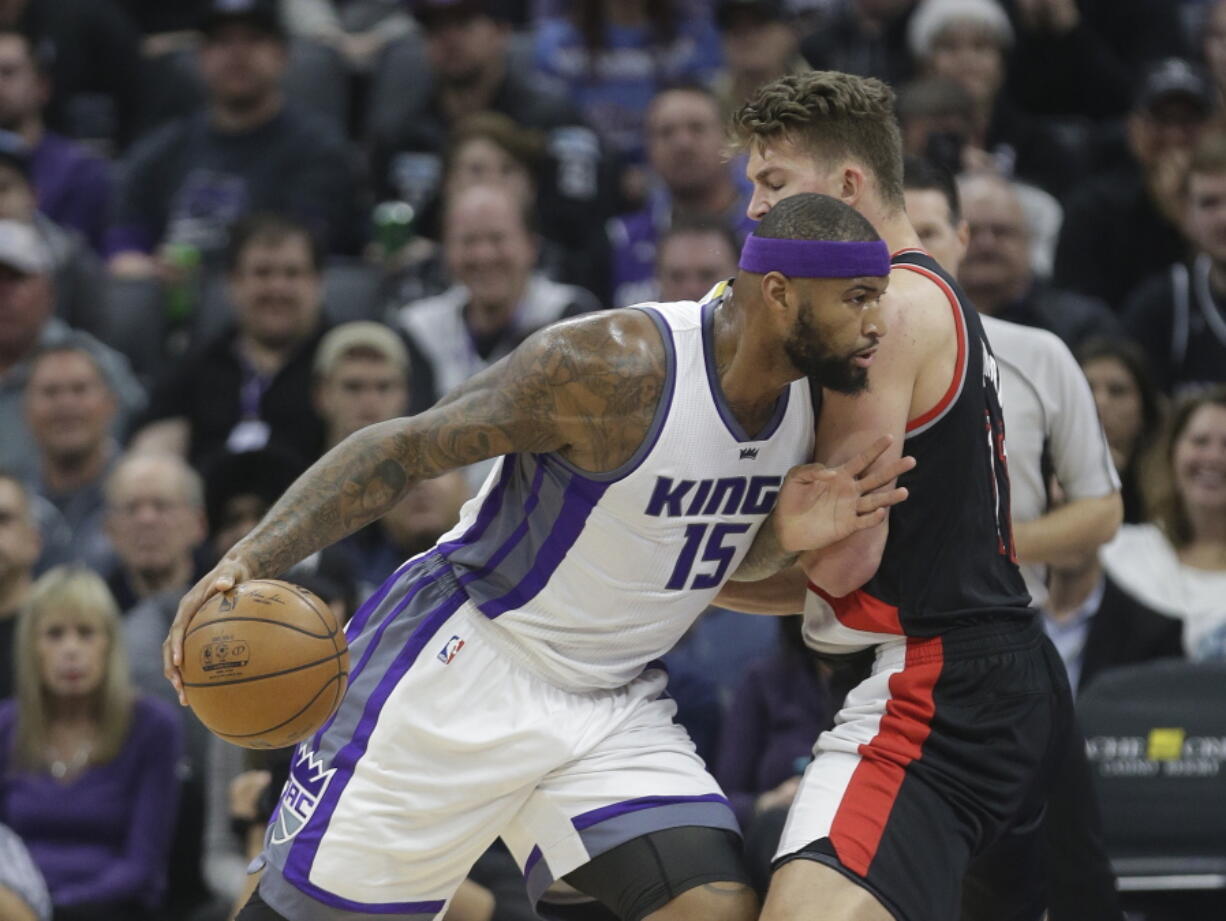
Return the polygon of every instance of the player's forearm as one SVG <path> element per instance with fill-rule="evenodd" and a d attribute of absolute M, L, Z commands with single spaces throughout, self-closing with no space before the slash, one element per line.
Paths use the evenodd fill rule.
<path fill-rule="evenodd" d="M 731 577 L 732 582 L 758 582 L 768 578 L 792 566 L 797 558 L 797 553 L 785 550 L 780 544 L 775 526 L 775 514 L 772 512 L 760 527 L 747 554 Z"/>
<path fill-rule="evenodd" d="M 328 452 L 299 477 L 270 510 L 263 520 L 226 555 L 244 560 L 253 578 L 276 577 L 304 558 L 382 516 L 396 504 L 416 480 L 435 475 L 425 462 L 424 452 L 414 446 L 415 439 L 407 430 L 407 420 L 399 419 L 374 425 L 356 432 Z"/>
<path fill-rule="evenodd" d="M 1039 518 L 1026 522 L 1015 522 L 1013 526 L 1014 545 L 1020 562 L 1052 564 L 1093 551 L 1114 536 L 1123 518 L 1123 506 L 1118 491 L 1106 496 L 1075 500 Z"/>
<path fill-rule="evenodd" d="M 878 526 L 853 534 L 834 544 L 801 555 L 799 562 L 808 579 L 833 597 L 842 597 L 861 587 L 871 579 L 879 567 L 888 534 L 888 522 Z"/>
<path fill-rule="evenodd" d="M 771 576 L 757 581 L 731 581 L 725 584 L 713 603 L 717 606 L 744 613 L 763 615 L 787 615 L 803 612 L 805 600 L 806 577 L 799 567 L 791 566 Z"/>

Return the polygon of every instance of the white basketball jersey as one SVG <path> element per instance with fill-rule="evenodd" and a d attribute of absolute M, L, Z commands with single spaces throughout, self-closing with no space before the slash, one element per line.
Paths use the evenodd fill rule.
<path fill-rule="evenodd" d="M 477 496 L 464 507 L 459 524 L 438 543 L 472 602 L 487 618 L 489 638 L 551 682 L 571 690 L 622 687 L 678 641 L 739 565 L 775 501 L 786 471 L 812 457 L 814 409 L 807 380 L 795 381 L 781 393 L 772 418 L 759 434 L 744 433 L 724 399 L 715 366 L 713 320 L 716 307 L 731 290 L 721 284 L 704 303 L 649 304 L 639 307 L 656 321 L 667 349 L 666 383 L 652 426 L 636 454 L 618 469 L 602 474 L 585 473 L 556 454 L 518 454 L 502 457 Z"/>

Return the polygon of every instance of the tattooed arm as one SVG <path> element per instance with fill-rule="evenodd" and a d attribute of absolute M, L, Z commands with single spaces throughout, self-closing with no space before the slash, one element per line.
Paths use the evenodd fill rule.
<path fill-rule="evenodd" d="M 597 472 L 612 470 L 629 459 L 645 437 L 662 393 L 666 371 L 665 350 L 653 321 L 640 311 L 609 311 L 558 324 L 529 337 L 515 352 L 462 385 L 426 413 L 372 425 L 353 434 L 322 457 L 292 485 L 258 525 L 226 554 L 222 561 L 184 597 L 163 648 L 164 672 L 182 696 L 178 669 L 182 654 L 182 637 L 191 618 L 210 596 L 248 579 L 276 577 L 298 561 L 380 517 L 394 506 L 415 482 L 486 459 L 514 452 L 559 452 L 579 468 Z"/>

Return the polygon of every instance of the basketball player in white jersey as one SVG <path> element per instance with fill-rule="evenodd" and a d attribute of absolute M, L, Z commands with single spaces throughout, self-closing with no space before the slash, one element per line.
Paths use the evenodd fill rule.
<path fill-rule="evenodd" d="M 721 283 L 705 300 L 598 313 L 547 328 L 422 415 L 375 425 L 355 433 L 321 459 L 184 599 L 163 650 L 167 675 L 178 688 L 184 628 L 207 597 L 247 579 L 269 577 L 386 512 L 414 481 L 495 456 L 499 463 L 454 530 L 396 571 L 347 626 L 353 672 L 338 713 L 300 748 L 266 838 L 263 879 L 240 921 L 343 921 L 439 918 L 473 861 L 499 836 L 519 862 L 533 901 L 561 879 L 628 921 L 752 921 L 757 906 L 740 863 L 733 813 L 664 699 L 665 674 L 650 664 L 682 635 L 744 558 L 758 532 L 792 549 L 819 547 L 876 524 L 906 492 L 886 487 L 912 462 L 874 463 L 890 443 L 882 439 L 837 469 L 810 465 L 814 410 L 808 376 L 832 391 L 862 390 L 872 354 L 886 331 L 878 319 L 889 254 L 868 221 L 831 197 L 808 194 L 779 204 L 746 245 L 735 286 Z"/>

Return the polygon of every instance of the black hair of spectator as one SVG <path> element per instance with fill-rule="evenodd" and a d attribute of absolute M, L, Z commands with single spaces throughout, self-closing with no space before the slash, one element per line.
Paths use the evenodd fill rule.
<path fill-rule="evenodd" d="M 606 0 L 577 0 L 572 4 L 573 16 L 584 41 L 584 45 L 590 57 L 589 63 L 592 77 L 597 75 L 597 56 L 605 49 L 605 36 L 608 23 L 606 15 Z M 674 0 L 653 0 L 645 5 L 653 39 L 656 44 L 666 46 L 674 41 L 678 33 L 679 15 Z"/>
<path fill-rule="evenodd" d="M 323 271 L 326 260 L 326 250 L 320 237 L 306 224 L 290 216 L 269 212 L 257 212 L 242 217 L 231 226 L 225 252 L 225 268 L 230 273 L 236 272 L 247 248 L 254 243 L 280 243 L 288 239 L 300 238 L 306 241 L 311 254 L 312 265 L 317 273 Z"/>
<path fill-rule="evenodd" d="M 1160 430 L 1164 414 L 1164 397 L 1155 380 L 1147 354 L 1134 340 L 1124 338 L 1099 336 L 1088 339 L 1080 345 L 1075 354 L 1078 364 L 1083 367 L 1090 362 L 1102 359 L 1114 359 L 1124 366 L 1137 388 L 1140 395 L 1142 416 L 1142 427 L 1137 439 L 1137 444 L 1142 446 L 1150 443 Z M 1136 458 L 1129 458 L 1130 463 Z"/>
<path fill-rule="evenodd" d="M 71 354 L 84 356 L 93 368 L 106 388 L 114 394 L 114 387 L 106 369 L 100 361 L 97 355 L 78 334 L 70 336 L 54 343 L 38 347 L 28 363 L 29 372 L 26 379 L 33 376 L 33 372 L 42 361 L 49 356 L 63 354 Z"/>
<path fill-rule="evenodd" d="M 19 39 L 24 46 L 33 66 L 40 77 L 45 79 L 49 78 L 54 59 L 54 51 L 52 46 L 46 42 L 35 43 L 28 34 L 14 27 L 0 27 L 0 39 L 7 38 Z"/>
<path fill-rule="evenodd" d="M 201 464 L 204 486 L 206 519 L 210 536 L 218 530 L 227 503 L 239 496 L 255 495 L 270 506 L 288 489 L 304 466 L 295 453 L 273 446 L 258 450 L 236 453 L 221 451 Z"/>
<path fill-rule="evenodd" d="M 762 238 L 802 240 L 821 240 L 837 242 L 863 242 L 880 240 L 879 236 L 871 223 L 855 209 L 833 197 L 814 193 L 803 193 L 784 198 L 772 207 L 753 232 L 755 236 Z"/>
<path fill-rule="evenodd" d="M 946 199 L 949 210 L 951 224 L 956 225 L 961 219 L 960 197 L 954 175 L 942 165 L 923 157 L 908 155 L 904 159 L 904 167 L 903 184 L 904 190 L 929 191 L 939 191 Z"/>
<path fill-rule="evenodd" d="M 694 214 L 679 217 L 661 234 L 657 244 L 657 253 L 661 252 L 668 242 L 677 237 L 692 235 L 699 236 L 711 235 L 720 237 L 729 247 L 734 256 L 739 256 L 741 245 L 736 233 L 727 221 L 711 215 Z"/>

